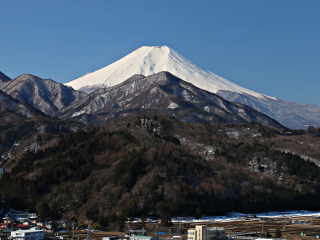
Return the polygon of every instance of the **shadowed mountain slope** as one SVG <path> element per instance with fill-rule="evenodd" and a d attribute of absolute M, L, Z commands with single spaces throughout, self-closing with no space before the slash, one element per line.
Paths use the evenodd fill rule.
<path fill-rule="evenodd" d="M 28 103 L 37 109 L 48 115 L 52 115 L 58 111 L 62 108 L 69 105 L 74 101 L 86 95 L 85 93 L 78 91 L 73 90 L 72 88 L 56 82 L 50 79 L 42 79 L 38 77 L 28 74 L 24 74 L 12 80 L 3 83 L 1 87 L 2 90 L 14 98 L 18 100 L 23 101 Z"/>

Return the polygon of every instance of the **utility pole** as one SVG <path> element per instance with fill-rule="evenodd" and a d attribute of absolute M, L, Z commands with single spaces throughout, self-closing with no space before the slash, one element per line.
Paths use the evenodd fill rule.
<path fill-rule="evenodd" d="M 92 220 L 89 220 L 88 223 L 87 233 L 87 237 L 86 240 L 94 240 L 92 237 L 91 221 Z"/>
<path fill-rule="evenodd" d="M 74 221 L 72 221 L 72 230 L 73 228 L 72 240 L 74 239 L 74 232 L 75 226 L 74 225 Z"/>

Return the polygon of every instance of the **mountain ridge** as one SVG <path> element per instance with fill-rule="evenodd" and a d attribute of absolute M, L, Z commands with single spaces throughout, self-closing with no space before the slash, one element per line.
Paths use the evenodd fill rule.
<path fill-rule="evenodd" d="M 1 89 L 8 94 L 18 100 L 26 102 L 30 104 L 37 109 L 48 115 L 52 115 L 59 110 L 64 107 L 70 104 L 74 101 L 82 97 L 87 94 L 77 91 L 69 87 L 50 79 L 43 79 L 39 77 L 29 74 L 22 74 L 16 78 L 9 81 L 3 82 Z"/>
<path fill-rule="evenodd" d="M 252 121 L 256 122 L 260 122 L 270 127 L 284 128 L 282 125 L 269 117 L 244 104 L 234 102 L 230 102 L 215 94 L 197 87 L 188 82 L 181 79 L 168 72 L 161 72 L 147 77 L 140 75 L 135 75 L 120 84 L 106 88 L 101 88 L 91 93 L 60 111 L 57 116 L 64 118 L 75 118 L 85 124 L 94 120 L 92 119 L 101 119 L 96 122 L 100 123 L 107 119 L 111 119 L 116 116 L 125 114 L 134 111 L 160 111 L 171 115 L 180 120 L 190 122 L 198 122 L 206 121 L 211 122 L 248 123 Z"/>

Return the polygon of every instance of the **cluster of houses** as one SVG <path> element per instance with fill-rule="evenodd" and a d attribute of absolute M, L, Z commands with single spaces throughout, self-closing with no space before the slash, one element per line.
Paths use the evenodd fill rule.
<path fill-rule="evenodd" d="M 0 223 L 0 228 L 1 234 L 0 236 L 1 240 L 40 240 L 44 239 L 45 231 L 53 231 L 55 227 L 52 223 L 47 223 L 39 220 L 38 216 L 34 213 L 24 212 L 18 212 L 20 211 L 14 212 L 13 211 L 6 214 L 6 216 L 1 218 Z"/>
<path fill-rule="evenodd" d="M 190 228 L 188 231 L 188 240 L 208 240 L 225 239 L 226 237 L 225 229 L 220 227 L 209 227 L 205 225 L 196 225 L 195 228 Z"/>
<path fill-rule="evenodd" d="M 220 227 L 209 227 L 205 225 L 196 225 L 195 228 L 190 228 L 188 231 L 188 240 L 223 240 L 227 239 L 226 232 L 225 234 L 225 229 Z M 141 229 L 131 229 L 127 232 L 125 237 L 113 236 L 104 237 L 102 240 L 117 240 L 121 239 L 121 240 L 125 239 L 130 240 L 165 240 L 163 239 L 170 240 L 178 240 L 183 238 L 180 236 L 173 236 L 164 238 L 160 238 L 157 236 L 146 236 L 146 232 L 143 228 Z"/>
<path fill-rule="evenodd" d="M 0 240 L 43 240 L 45 237 L 45 232 L 52 232 L 58 230 L 58 225 L 41 221 L 35 213 L 23 212 L 9 212 L 6 216 L 1 218 L 0 225 Z M 188 240 L 209 240 L 224 239 L 226 236 L 224 228 L 218 228 L 208 227 L 204 225 L 199 225 L 188 230 Z M 128 230 L 125 236 L 113 236 L 103 237 L 102 240 L 117 240 L 121 239 L 132 240 L 159 240 L 164 239 L 157 236 L 146 236 L 146 231 L 142 228 L 140 229 L 132 229 Z M 61 223 L 61 227 L 67 227 L 65 222 Z M 177 237 L 171 239 L 177 240 Z"/>

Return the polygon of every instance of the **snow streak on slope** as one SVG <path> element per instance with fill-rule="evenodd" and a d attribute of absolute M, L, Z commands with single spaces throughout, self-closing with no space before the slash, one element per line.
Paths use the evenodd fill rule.
<path fill-rule="evenodd" d="M 147 76 L 164 71 L 166 71 L 202 89 L 215 93 L 220 90 L 249 94 L 261 98 L 269 97 L 268 96 L 260 94 L 237 85 L 209 71 L 204 70 L 194 64 L 175 51 L 166 46 L 158 47 L 151 47 L 145 46 L 138 49 L 112 64 L 108 66 L 79 78 L 68 83 L 66 85 L 70 86 L 77 90 L 91 92 L 99 88 L 113 86 L 126 80 L 136 74 L 141 74 Z"/>

